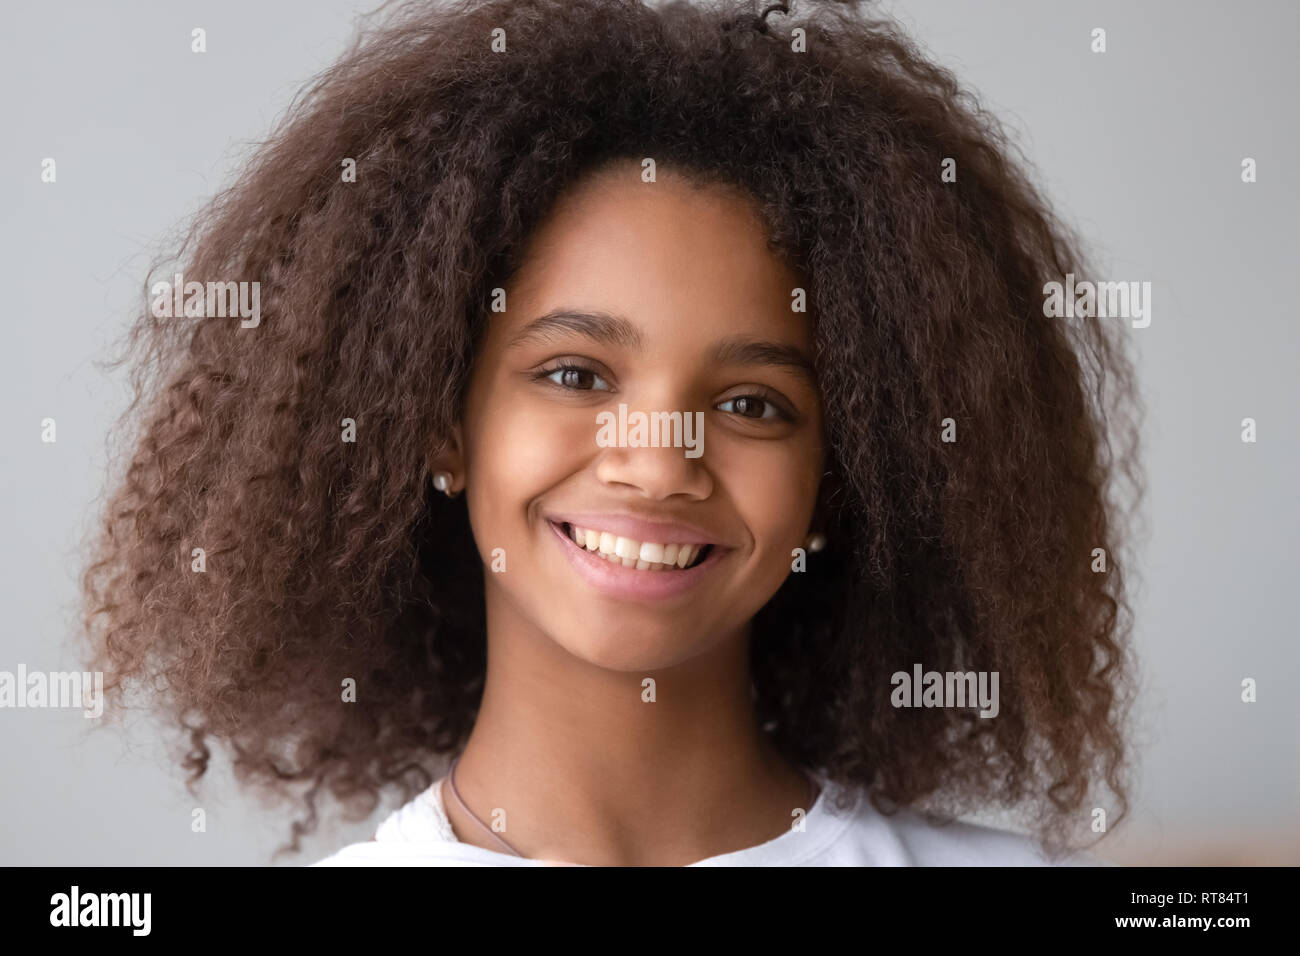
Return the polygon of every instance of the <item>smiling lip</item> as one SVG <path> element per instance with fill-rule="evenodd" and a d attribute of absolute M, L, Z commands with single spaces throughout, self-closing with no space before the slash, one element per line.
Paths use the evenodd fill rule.
<path fill-rule="evenodd" d="M 641 570 L 614 563 L 579 547 L 565 532 L 561 522 L 570 520 L 566 517 L 547 519 L 566 558 L 582 578 L 595 588 L 612 597 L 634 600 L 663 600 L 683 594 L 699 583 L 730 549 L 715 544 L 703 561 L 691 568 L 659 571 Z M 630 533 L 635 528 L 640 534 L 665 535 L 662 539 L 649 535 L 641 540 L 659 540 L 684 543 L 712 543 L 692 530 L 683 538 L 683 529 L 677 526 L 663 525 L 632 519 L 621 519 L 616 516 L 591 516 L 591 525 L 613 533 Z"/>
<path fill-rule="evenodd" d="M 702 545 L 708 544 L 721 545 L 718 537 L 695 525 L 675 522 L 662 522 L 617 514 L 587 513 L 567 513 L 545 515 L 554 524 L 568 524 L 583 528 L 588 528 L 639 541 Z"/>

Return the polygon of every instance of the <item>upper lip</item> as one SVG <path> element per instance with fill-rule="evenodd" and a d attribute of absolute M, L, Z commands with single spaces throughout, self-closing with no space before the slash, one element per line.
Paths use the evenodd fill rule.
<path fill-rule="evenodd" d="M 568 512 L 546 516 L 550 520 L 557 523 L 566 523 L 585 529 L 606 532 L 635 541 L 670 544 L 721 545 L 717 535 L 692 523 L 675 520 L 659 520 L 623 513 Z"/>

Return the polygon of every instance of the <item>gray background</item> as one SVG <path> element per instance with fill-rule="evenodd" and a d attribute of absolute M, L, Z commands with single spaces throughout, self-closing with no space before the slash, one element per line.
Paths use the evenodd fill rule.
<path fill-rule="evenodd" d="M 1062 214 L 1095 246 L 1101 278 L 1152 281 L 1152 325 L 1133 331 L 1146 406 L 1147 531 L 1135 604 L 1143 677 L 1139 747 L 1143 758 L 1134 818 L 1102 843 L 1098 855 L 1125 862 L 1300 862 L 1300 657 L 1293 611 L 1300 566 L 1293 549 L 1300 531 L 1295 281 L 1300 261 L 1297 110 L 1300 5 L 1287 2 L 1085 2 L 914 0 L 884 6 L 1010 126 Z M 93 364 L 137 307 L 145 271 L 168 234 L 231 177 L 302 84 L 341 53 L 367 3 L 332 0 L 183 2 L 8 4 L 0 45 L 4 142 L 0 163 L 0 251 L 7 302 L 0 388 L 5 456 L 0 591 L 5 613 L 0 669 L 80 669 L 70 634 L 80 563 L 77 547 L 103 485 L 106 432 L 127 399 L 123 371 L 108 375 Z M 0 719 L 0 864 L 264 864 L 285 834 L 288 817 L 239 794 L 220 760 L 200 801 L 209 816 L 207 833 L 190 832 L 190 799 L 147 713 L 138 714 L 128 732 L 94 731 L 79 711 L 4 709 Z M 293 863 L 308 862 L 372 832 L 373 822 L 322 832 Z M 1091 54 L 1088 35 L 1095 25 L 1108 29 L 1108 53 Z M 58 444 L 41 444 L 39 422 L 49 415 L 58 421 Z M 40 161 L 50 155 L 59 163 L 57 185 L 40 183 Z M 1240 679 L 1257 678 L 1259 702 L 1240 703 Z M 207 29 L 208 53 L 189 53 L 189 31 Z M 1258 160 L 1258 183 L 1239 181 L 1243 156 Z M 1240 420 L 1258 420 L 1258 444 L 1240 442 Z"/>

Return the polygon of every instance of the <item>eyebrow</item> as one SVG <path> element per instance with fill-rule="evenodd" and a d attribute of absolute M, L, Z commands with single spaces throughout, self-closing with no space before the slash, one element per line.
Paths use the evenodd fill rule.
<path fill-rule="evenodd" d="M 622 316 L 607 312 L 578 310 L 559 308 L 550 311 L 528 323 L 508 344 L 507 348 L 515 348 L 534 340 L 546 341 L 567 333 L 580 335 L 606 345 L 639 350 L 643 344 L 642 338 L 634 323 Z"/>
<path fill-rule="evenodd" d="M 757 340 L 742 336 L 734 336 L 718 342 L 711 355 L 712 362 L 721 365 L 731 365 L 785 367 L 805 377 L 810 385 L 816 387 L 817 377 L 813 362 L 803 350 L 796 347 L 779 343 Z"/>
<path fill-rule="evenodd" d="M 635 324 L 624 316 L 610 312 L 556 308 L 531 321 L 508 343 L 507 348 L 515 348 L 535 340 L 545 341 L 567 334 L 576 334 L 606 345 L 634 350 L 641 349 L 645 342 Z M 817 378 L 814 364 L 805 351 L 794 346 L 737 335 L 722 340 L 715 344 L 709 355 L 711 364 L 780 367 L 788 368 L 803 376 L 815 387 Z"/>

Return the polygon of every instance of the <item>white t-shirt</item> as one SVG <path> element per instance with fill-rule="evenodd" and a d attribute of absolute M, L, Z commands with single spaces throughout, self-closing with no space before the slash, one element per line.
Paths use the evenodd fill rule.
<path fill-rule="evenodd" d="M 1053 861 L 1046 859 L 1035 840 L 1015 833 L 962 822 L 936 825 L 907 810 L 888 817 L 877 812 L 859 789 L 855 804 L 848 812 L 838 812 L 831 801 L 839 786 L 817 777 L 822 790 L 804 818 L 802 830 L 793 829 L 759 845 L 689 863 L 693 866 L 978 866 L 1105 865 L 1084 853 Z M 442 806 L 440 780 L 391 814 L 380 825 L 373 841 L 348 845 L 313 866 L 549 866 L 569 864 L 518 857 L 458 841 Z"/>

